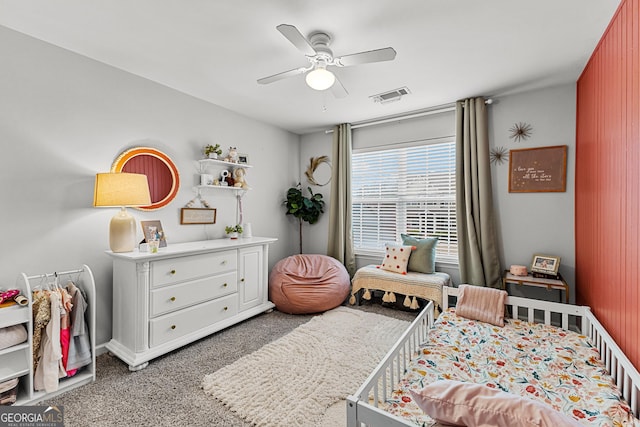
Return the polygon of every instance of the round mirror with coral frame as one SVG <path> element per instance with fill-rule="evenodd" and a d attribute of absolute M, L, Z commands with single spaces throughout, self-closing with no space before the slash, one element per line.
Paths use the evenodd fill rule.
<path fill-rule="evenodd" d="M 147 175 L 152 205 L 138 207 L 137 209 L 148 211 L 155 210 L 162 208 L 169 204 L 177 195 L 179 188 L 179 174 L 177 168 L 171 159 L 164 153 L 154 148 L 148 147 L 136 147 L 124 151 L 114 162 L 111 169 L 112 172 L 118 172 L 139 173 Z"/>

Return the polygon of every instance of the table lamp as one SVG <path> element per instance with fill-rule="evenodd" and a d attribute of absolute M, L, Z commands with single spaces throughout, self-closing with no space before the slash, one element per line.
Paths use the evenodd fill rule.
<path fill-rule="evenodd" d="M 148 183 L 147 176 L 143 174 L 125 173 L 96 173 L 93 206 L 98 207 L 121 207 L 120 211 L 111 219 L 110 226 L 109 240 L 111 252 L 132 252 L 136 245 L 136 222 L 134 217 L 127 212 L 126 206 L 145 206 L 151 204 L 151 200 Z"/>

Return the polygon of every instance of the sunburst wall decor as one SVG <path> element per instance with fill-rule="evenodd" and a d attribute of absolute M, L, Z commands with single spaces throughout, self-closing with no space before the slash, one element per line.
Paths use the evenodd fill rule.
<path fill-rule="evenodd" d="M 523 122 L 518 123 L 513 125 L 509 130 L 511 133 L 510 138 L 515 140 L 515 142 L 519 142 L 527 139 L 531 136 L 532 131 L 532 127 L 528 124 Z"/>
<path fill-rule="evenodd" d="M 502 164 L 506 159 L 507 154 L 507 150 L 503 147 L 494 147 L 490 152 L 490 162 L 493 164 Z"/>

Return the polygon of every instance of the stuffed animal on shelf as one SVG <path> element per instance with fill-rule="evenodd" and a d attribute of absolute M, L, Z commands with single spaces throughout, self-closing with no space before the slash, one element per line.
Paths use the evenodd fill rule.
<path fill-rule="evenodd" d="M 236 147 L 229 147 L 229 151 L 226 158 L 224 160 L 228 162 L 234 163 L 238 163 L 238 155 Z"/>
<path fill-rule="evenodd" d="M 245 177 L 246 173 L 246 169 L 242 168 L 236 168 L 233 173 L 234 182 L 234 186 L 237 187 L 244 189 L 248 189 L 249 188 L 247 183 L 244 177 Z"/>

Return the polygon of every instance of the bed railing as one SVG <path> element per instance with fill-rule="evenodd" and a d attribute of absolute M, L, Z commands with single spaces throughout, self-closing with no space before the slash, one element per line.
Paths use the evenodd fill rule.
<path fill-rule="evenodd" d="M 636 369 L 603 326 L 592 313 L 589 307 L 564 304 L 509 296 L 504 304 L 511 309 L 512 318 L 522 318 L 521 308 L 526 308 L 525 321 L 543 323 L 535 318 L 538 313 L 543 315 L 545 324 L 553 324 L 552 318 L 555 313 L 561 317 L 560 327 L 568 329 L 575 325 L 585 335 L 589 338 L 592 345 L 598 350 L 600 358 L 608 372 L 612 377 L 625 400 L 629 404 L 633 414 L 637 417 L 640 413 L 640 403 L 639 399 L 640 385 L 640 375 Z M 447 309 L 449 296 L 458 296 L 459 288 L 444 287 L 443 292 L 443 309 Z"/>
<path fill-rule="evenodd" d="M 567 329 L 576 329 L 589 338 L 593 346 L 598 350 L 600 358 L 636 417 L 640 414 L 640 375 L 609 334 L 587 307 L 509 296 L 506 300 L 505 305 L 511 318 L 527 321 L 554 325 Z M 380 403 L 392 395 L 394 387 L 404 373 L 409 362 L 433 326 L 434 318 L 434 307 L 431 301 L 409 327 L 355 394 L 347 397 L 347 426 L 382 426 L 397 427 L 414 425 L 408 421 L 393 415 L 379 408 Z M 449 307 L 449 297 L 457 297 L 459 288 L 443 287 L 443 311 Z"/>
<path fill-rule="evenodd" d="M 562 328 L 568 330 L 572 327 L 578 328 L 583 334 L 587 334 L 583 320 L 588 307 L 578 306 L 532 299 L 511 296 L 507 296 L 505 303 L 506 309 L 512 319 L 518 319 L 531 322 L 543 323 L 549 325 L 554 325 Z M 449 305 L 449 296 L 458 298 L 459 288 L 447 287 L 443 287 L 443 310 L 447 309 Z"/>
<path fill-rule="evenodd" d="M 622 395 L 630 406 L 632 412 L 637 418 L 640 414 L 640 404 L 639 400 L 640 382 L 640 374 L 606 330 L 596 318 L 588 307 L 585 307 L 586 310 L 587 330 L 583 333 L 588 336 L 591 342 L 598 350 L 601 359 L 610 375 L 611 375 Z"/>
<path fill-rule="evenodd" d="M 417 351 L 420 344 L 425 341 L 429 330 L 433 327 L 434 319 L 434 304 L 430 301 L 399 339 L 355 394 L 347 397 L 347 426 L 366 425 L 375 425 L 375 421 L 380 419 L 381 413 L 386 418 L 384 426 L 395 427 L 413 425 L 402 419 L 394 416 L 379 409 L 379 404 L 391 397 L 394 386 L 404 374 L 410 361 Z"/>

